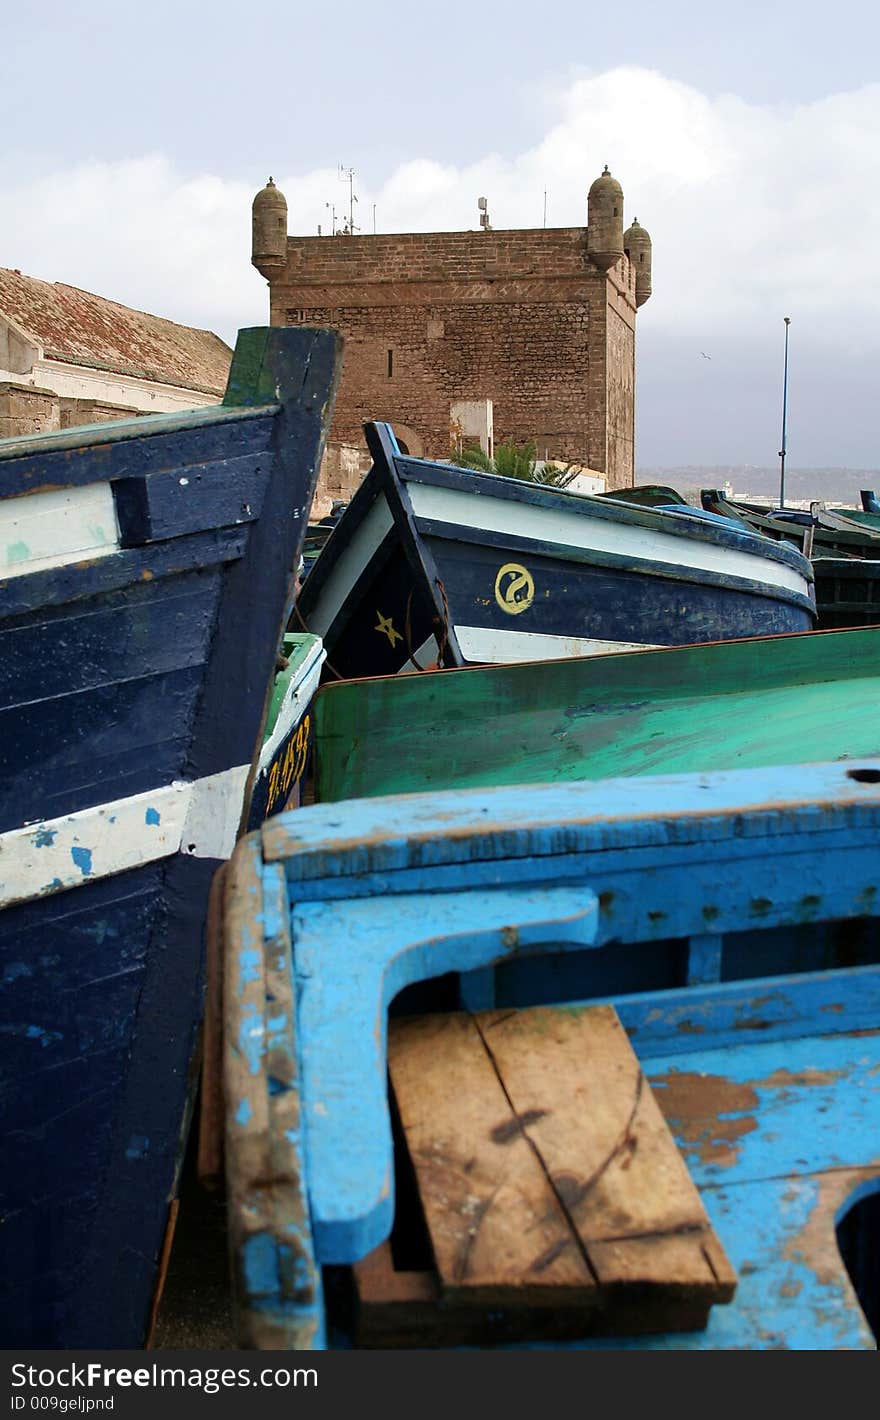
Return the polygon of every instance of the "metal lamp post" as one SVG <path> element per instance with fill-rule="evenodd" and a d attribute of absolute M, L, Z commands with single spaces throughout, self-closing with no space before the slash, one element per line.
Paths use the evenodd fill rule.
<path fill-rule="evenodd" d="M 781 507 L 785 507 L 785 473 L 786 439 L 787 388 L 788 374 L 788 348 L 790 319 L 787 315 L 784 319 L 785 331 L 784 356 L 783 392 L 782 409 L 782 427 L 781 448 L 779 452 L 780 464 L 780 495 L 779 502 Z"/>

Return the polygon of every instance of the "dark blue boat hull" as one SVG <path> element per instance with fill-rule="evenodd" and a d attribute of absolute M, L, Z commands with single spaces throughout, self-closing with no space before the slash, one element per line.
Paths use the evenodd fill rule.
<path fill-rule="evenodd" d="M 145 1339 L 193 1098 L 204 983 L 204 925 L 210 879 L 220 863 L 211 806 L 215 801 L 235 832 L 248 808 L 249 786 L 316 478 L 337 375 L 338 341 L 330 332 L 242 331 L 223 406 L 172 419 L 160 416 L 41 441 L 0 444 L 0 493 L 10 499 L 44 488 L 110 484 L 119 532 L 118 549 L 0 582 L 0 845 L 13 869 L 0 873 L 0 975 L 2 995 L 0 1330 L 6 1345 L 52 1347 L 141 1347 Z M 72 842 L 63 877 L 40 876 L 40 852 L 53 853 Z M 178 803 L 194 804 L 208 792 L 199 815 L 181 815 L 175 840 L 168 816 Z M 146 860 L 131 862 L 143 838 Z"/>
<path fill-rule="evenodd" d="M 402 456 L 387 425 L 365 426 L 375 464 L 321 552 L 303 588 L 294 625 L 322 636 L 332 671 L 345 678 L 396 673 L 427 667 L 539 660 L 653 646 L 671 646 L 813 629 L 816 615 L 810 563 L 800 553 L 719 518 L 709 519 L 697 510 L 644 508 L 608 498 L 580 498 L 555 490 Z"/>

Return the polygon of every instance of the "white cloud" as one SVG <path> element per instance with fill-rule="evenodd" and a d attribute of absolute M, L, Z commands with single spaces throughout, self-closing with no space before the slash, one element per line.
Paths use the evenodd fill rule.
<path fill-rule="evenodd" d="M 747 360 L 749 342 L 766 335 L 781 346 L 781 315 L 790 314 L 800 347 L 864 360 L 875 357 L 880 284 L 872 280 L 880 198 L 875 169 L 880 142 L 880 84 L 800 105 L 754 106 L 732 95 L 709 96 L 651 70 L 623 68 L 574 80 L 557 95 L 557 120 L 537 145 L 513 157 L 489 153 L 459 167 L 426 159 L 402 164 L 373 192 L 356 181 L 355 221 L 366 234 L 372 231 L 374 203 L 378 231 L 477 228 L 477 196 L 487 195 L 493 227 L 541 226 L 546 189 L 549 225 L 583 225 L 588 185 L 607 162 L 624 187 L 627 222 L 635 215 L 651 233 L 654 245 L 654 297 L 640 314 L 643 332 L 649 322 L 655 352 L 666 334 L 671 341 L 716 339 Z M 75 168 L 0 186 L 0 263 L 49 279 L 67 281 L 180 321 L 208 326 L 232 340 L 236 328 L 267 319 L 266 285 L 249 263 L 251 187 L 214 173 L 186 177 L 162 154 L 124 162 L 85 161 Z M 348 212 L 348 190 L 334 169 L 274 176 L 288 199 L 290 232 L 330 232 L 330 201 L 340 222 Z"/>

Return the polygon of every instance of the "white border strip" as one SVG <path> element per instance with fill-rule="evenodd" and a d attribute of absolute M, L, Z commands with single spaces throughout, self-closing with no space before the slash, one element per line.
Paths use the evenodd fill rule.
<path fill-rule="evenodd" d="M 768 541 L 769 556 L 719 546 L 691 535 L 684 516 L 676 521 L 677 533 L 591 516 L 588 498 L 584 498 L 582 511 L 562 511 L 411 481 L 406 484 L 416 518 L 449 525 L 454 535 L 455 526 L 510 536 L 531 538 L 556 545 L 562 558 L 567 547 L 583 552 L 604 552 L 627 561 L 658 562 L 742 578 L 809 596 L 809 583 L 801 573 L 773 557 L 773 544 Z"/>
<path fill-rule="evenodd" d="M 512 664 L 524 661 L 540 661 L 594 656 L 660 648 L 654 643 L 637 643 L 563 636 L 466 626 L 455 626 L 455 632 L 462 655 L 466 661 L 482 664 Z"/>
<path fill-rule="evenodd" d="M 114 499 L 110 483 L 102 482 L 83 486 L 42 491 L 4 499 L 0 504 L 0 579 L 5 580 L 53 567 L 62 566 L 111 554 L 119 550 L 120 539 Z"/>
<path fill-rule="evenodd" d="M 309 631 L 321 637 L 326 636 L 350 591 L 395 522 L 384 494 L 380 492 L 349 543 L 334 565 L 309 616 Z M 309 575 L 315 576 L 314 566 Z"/>
<path fill-rule="evenodd" d="M 249 765 L 241 765 L 193 782 L 175 782 L 161 788 L 0 834 L 0 908 L 76 887 L 182 852 L 200 858 L 228 859 L 236 841 Z"/>

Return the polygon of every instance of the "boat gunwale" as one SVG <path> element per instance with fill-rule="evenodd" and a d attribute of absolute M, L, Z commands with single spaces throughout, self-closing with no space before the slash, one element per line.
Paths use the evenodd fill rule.
<path fill-rule="evenodd" d="M 810 581 L 809 560 L 794 545 L 786 546 L 749 528 L 740 528 L 731 520 L 731 528 L 708 523 L 695 516 L 691 523 L 682 513 L 671 517 L 663 509 L 646 507 L 612 498 L 577 494 L 499 475 L 467 470 L 437 461 L 413 459 L 410 455 L 394 456 L 394 477 L 402 484 L 412 482 L 454 488 L 471 494 L 589 516 L 666 532 L 670 535 L 744 550 L 769 560 L 781 561 L 801 572 Z"/>
<path fill-rule="evenodd" d="M 807 632 L 770 633 L 760 636 L 732 638 L 677 646 L 663 646 L 607 653 L 600 658 L 590 655 L 563 658 L 561 662 L 536 660 L 507 663 L 470 664 L 461 668 L 429 667 L 413 676 L 402 676 L 397 673 L 347 678 L 324 683 L 316 698 L 316 706 L 328 696 L 358 695 L 357 687 L 393 684 L 398 687 L 393 693 L 396 697 L 423 693 L 415 688 L 426 683 L 426 679 L 447 676 L 450 669 L 476 676 L 525 676 L 527 667 L 578 663 L 591 665 L 601 661 L 601 678 L 604 683 L 613 671 L 625 672 L 621 665 L 623 658 L 629 658 L 634 666 L 638 664 L 635 658 L 676 655 L 680 657 L 715 650 L 721 653 L 724 648 L 742 648 L 759 643 L 787 644 L 797 650 L 799 645 L 811 644 L 816 637 L 863 637 L 875 631 L 880 636 L 879 627 L 829 628 Z M 869 679 L 880 675 L 877 665 L 859 657 L 854 659 L 847 679 Z M 796 670 L 791 674 L 782 674 L 770 683 L 778 686 L 803 684 L 806 680 Z M 808 682 L 841 679 L 841 667 L 835 666 L 833 673 L 805 678 Z M 663 687 L 671 694 L 681 694 L 680 683 Z"/>
<path fill-rule="evenodd" d="M 11 462 L 16 459 L 64 453 L 134 439 L 161 437 L 179 432 L 248 419 L 254 419 L 279 414 L 282 407 L 277 401 L 253 406 L 239 406 L 222 403 L 202 408 L 171 413 L 148 414 L 131 419 L 110 420 L 36 435 L 22 435 L 0 440 L 0 459 Z M 22 496 L 11 493 L 7 497 Z"/>

